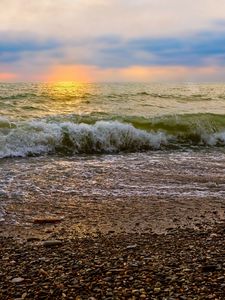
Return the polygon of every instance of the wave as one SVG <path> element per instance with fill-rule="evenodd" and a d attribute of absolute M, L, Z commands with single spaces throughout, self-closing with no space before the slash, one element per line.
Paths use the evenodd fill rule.
<path fill-rule="evenodd" d="M 33 121 L 31 122 L 26 122 L 15 125 L 9 126 L 9 123 L 3 122 L 0 139 L 0 157 L 11 157 L 46 154 L 57 153 L 75 154 L 80 153 L 114 153 L 122 151 L 141 151 L 151 149 L 159 149 L 162 144 L 167 143 L 164 134 L 150 133 L 136 129 L 132 125 L 124 124 L 117 122 L 110 122 L 100 121 L 93 125 L 83 124 L 75 124 L 70 122 L 56 123 L 47 123 L 43 121 Z"/>
<path fill-rule="evenodd" d="M 210 97 L 209 95 L 199 94 L 183 95 L 185 94 L 178 94 L 170 93 L 172 94 L 164 93 L 156 93 L 152 92 L 140 91 L 141 92 L 131 93 L 112 93 L 108 95 L 105 95 L 106 98 L 113 99 L 122 99 L 137 98 L 138 100 L 142 99 L 154 99 L 173 100 L 179 103 L 197 102 L 201 102 L 208 101 L 206 102 L 212 101 L 216 99 L 215 97 Z M 222 98 L 219 95 L 218 98 Z"/>
<path fill-rule="evenodd" d="M 18 94 L 6 96 L 0 96 L 0 100 L 12 100 L 24 98 L 30 98 L 37 97 L 37 95 L 33 93 L 18 93 Z"/>
<path fill-rule="evenodd" d="M 65 93 L 60 94 L 56 93 L 49 91 L 45 91 L 34 93 L 27 92 L 8 95 L 0 96 L 0 100 L 19 100 L 36 99 L 60 101 L 60 100 L 87 99 L 94 99 L 98 98 L 109 99 L 127 99 L 132 98 L 143 99 L 147 98 L 166 99 L 171 100 L 169 99 L 175 100 L 182 103 L 190 102 L 205 101 L 210 101 L 215 99 L 207 95 L 201 94 L 196 94 L 186 95 L 170 93 L 169 94 L 165 93 L 147 92 L 149 91 L 141 91 L 133 92 L 123 93 L 125 92 L 119 93 L 114 93 L 114 92 L 103 94 L 95 92 L 72 92 L 69 94 L 63 94 Z M 224 97 L 220 95 L 218 98 L 223 99 Z"/>
<path fill-rule="evenodd" d="M 225 117 L 220 115 L 202 114 L 194 115 L 166 116 L 159 118 L 149 119 L 137 117 L 127 117 L 117 116 L 117 120 L 112 119 L 116 117 L 111 116 L 111 120 L 96 120 L 97 116 L 88 116 L 81 118 L 78 122 L 78 116 L 71 116 L 60 120 L 59 116 L 57 121 L 52 119 L 12 122 L 5 118 L 0 118 L 0 158 L 9 157 L 25 157 L 31 155 L 54 154 L 54 153 L 67 154 L 80 154 L 132 152 L 196 146 L 201 147 L 212 147 L 225 146 Z M 84 118 L 90 122 L 84 124 Z"/>

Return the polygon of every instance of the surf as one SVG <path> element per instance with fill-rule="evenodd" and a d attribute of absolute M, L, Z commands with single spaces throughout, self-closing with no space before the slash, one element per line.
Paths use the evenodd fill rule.
<path fill-rule="evenodd" d="M 65 154 L 65 155 L 113 153 L 128 152 L 137 152 L 150 151 L 198 147 L 225 147 L 225 117 L 221 115 L 205 114 L 166 116 L 155 118 L 113 116 L 94 114 L 87 116 L 58 116 L 39 120 L 17 121 L 12 121 L 6 118 L 0 118 L 0 158 L 11 157 L 23 157 L 37 155 Z"/>

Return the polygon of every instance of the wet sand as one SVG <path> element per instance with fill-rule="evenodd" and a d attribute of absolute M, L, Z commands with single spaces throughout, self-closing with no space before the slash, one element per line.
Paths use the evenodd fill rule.
<path fill-rule="evenodd" d="M 61 197 L 46 197 L 45 202 L 34 201 L 27 203 L 16 202 L 7 206 L 7 213 L 5 217 L 5 222 L 12 214 L 14 217 L 14 222 L 10 223 L 2 222 L 0 232 L 1 236 L 12 237 L 19 240 L 26 239 L 33 236 L 43 239 L 56 238 L 81 237 L 99 233 L 106 234 L 109 232 L 122 233 L 152 233 L 162 234 L 168 232 L 168 230 L 180 228 L 184 229 L 189 228 L 198 230 L 204 228 L 210 228 L 215 224 L 224 220 L 225 203 L 208 198 L 200 199 L 170 199 L 151 197 L 141 197 L 101 199 L 90 197 L 74 197 L 62 195 Z"/>

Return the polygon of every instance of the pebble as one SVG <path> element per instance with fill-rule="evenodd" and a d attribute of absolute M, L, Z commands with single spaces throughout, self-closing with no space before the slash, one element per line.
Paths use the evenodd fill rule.
<path fill-rule="evenodd" d="M 212 265 L 214 264 L 210 265 L 206 265 L 202 266 L 203 273 L 204 272 L 212 272 L 216 271 L 217 267 L 217 265 Z"/>
<path fill-rule="evenodd" d="M 133 249 L 137 248 L 137 244 L 133 244 L 135 245 L 129 245 L 125 248 L 128 249 Z"/>
<path fill-rule="evenodd" d="M 48 224 L 46 223 L 53 224 L 58 223 L 62 221 L 63 220 L 62 216 L 61 218 L 37 218 L 33 220 L 33 223 L 36 224 Z"/>
<path fill-rule="evenodd" d="M 0 190 L 0 197 L 7 197 L 8 194 L 3 190 Z"/>
<path fill-rule="evenodd" d="M 46 247 L 49 247 L 61 245 L 63 244 L 62 241 L 58 240 L 47 240 L 43 242 L 42 245 Z"/>
<path fill-rule="evenodd" d="M 24 278 L 20 277 L 16 277 L 18 278 L 14 278 L 10 281 L 13 283 L 20 283 L 24 281 Z"/>
<path fill-rule="evenodd" d="M 27 238 L 27 242 L 41 241 L 40 240 L 40 238 L 39 237 L 31 236 Z"/>

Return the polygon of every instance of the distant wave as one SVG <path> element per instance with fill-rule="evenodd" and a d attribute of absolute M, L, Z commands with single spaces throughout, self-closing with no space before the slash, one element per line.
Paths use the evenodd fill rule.
<path fill-rule="evenodd" d="M 0 100 L 7 100 L 14 99 L 12 100 L 23 98 L 31 98 L 36 97 L 39 95 L 32 93 L 19 93 L 14 95 L 0 96 Z"/>
<path fill-rule="evenodd" d="M 136 117 L 111 117 L 111 120 L 96 120 L 97 116 L 86 116 L 86 123 L 84 118 L 80 117 L 79 123 L 74 116 L 62 119 L 58 115 L 58 120 L 49 119 L 18 122 L 12 122 L 5 118 L 0 118 L 0 158 L 9 157 L 25 157 L 31 155 L 54 154 L 54 153 L 71 154 L 115 153 L 122 152 L 134 152 L 182 147 L 204 146 L 211 147 L 225 146 L 225 117 L 220 115 L 204 114 L 168 116 L 151 119 Z M 117 118 L 117 120 L 112 119 Z"/>
<path fill-rule="evenodd" d="M 152 92 L 140 91 L 141 92 L 133 93 L 122 93 L 116 94 L 118 93 L 113 93 L 105 96 L 108 98 L 122 99 L 126 98 L 129 99 L 129 97 L 134 98 L 145 98 L 168 99 L 177 100 L 175 101 L 185 103 L 188 102 L 207 101 L 215 100 L 214 99 L 214 98 L 207 95 L 197 94 L 186 95 L 178 94 L 170 93 L 172 94 L 162 93 L 156 93 Z"/>
<path fill-rule="evenodd" d="M 97 93 L 93 92 L 93 93 L 86 92 L 84 93 L 80 93 L 62 94 L 60 95 L 48 92 L 42 91 L 43 92 L 31 93 L 27 92 L 23 93 L 19 92 L 15 94 L 9 95 L 1 95 L 0 100 L 16 100 L 40 98 L 52 100 L 56 100 L 65 99 L 69 100 L 72 99 L 90 99 L 94 98 L 117 99 L 121 99 L 138 98 L 136 99 L 143 98 L 151 98 L 172 99 L 180 102 L 209 101 L 215 99 L 208 96 L 200 94 L 182 95 L 171 93 L 173 94 L 162 93 L 158 93 L 143 91 L 133 92 L 111 93 L 107 94 Z M 225 97 L 223 96 L 218 96 L 219 99 Z"/>

